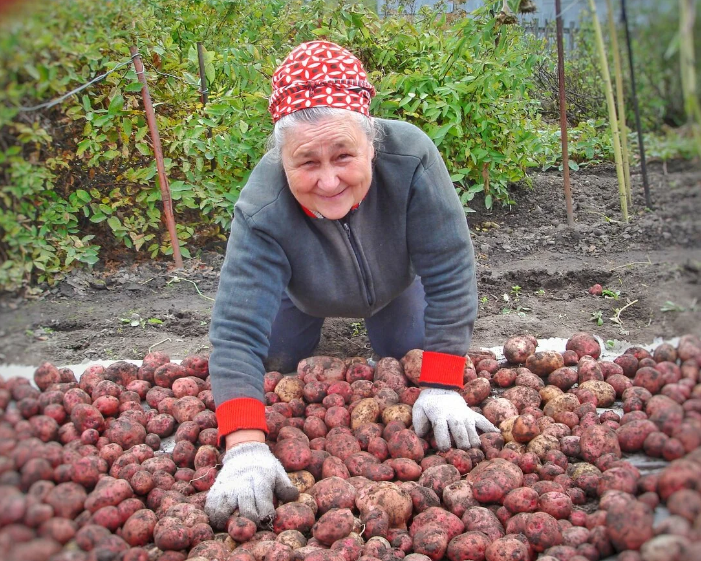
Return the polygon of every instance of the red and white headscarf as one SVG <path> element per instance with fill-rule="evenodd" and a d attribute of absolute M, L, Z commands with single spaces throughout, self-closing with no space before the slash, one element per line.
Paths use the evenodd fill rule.
<path fill-rule="evenodd" d="M 269 103 L 269 109 L 274 123 L 286 115 L 302 109 L 321 106 L 340 108 L 355 111 L 369 116 L 369 107 L 371 99 L 376 94 L 375 89 L 367 80 L 367 76 L 361 62 L 345 48 L 327 41 L 311 41 L 300 45 L 293 49 L 273 75 L 272 82 L 272 92 Z"/>

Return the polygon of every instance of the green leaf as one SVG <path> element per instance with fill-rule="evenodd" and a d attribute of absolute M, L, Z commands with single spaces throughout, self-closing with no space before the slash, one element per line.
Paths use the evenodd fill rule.
<path fill-rule="evenodd" d="M 120 219 L 115 216 L 111 216 L 107 221 L 108 224 L 112 230 L 120 230 L 123 228 Z"/>
<path fill-rule="evenodd" d="M 81 156 L 88 148 L 91 145 L 92 141 L 91 139 L 85 139 L 80 142 L 79 142 L 77 147 L 76 154 L 77 156 Z"/>
<path fill-rule="evenodd" d="M 125 116 L 122 120 L 122 129 L 124 133 L 127 138 L 131 137 L 132 131 L 132 122 L 130 118 Z"/>
<path fill-rule="evenodd" d="M 136 81 L 129 84 L 124 88 L 124 91 L 132 93 L 135 92 L 139 92 L 142 90 L 143 86 L 140 82 Z"/>
<path fill-rule="evenodd" d="M 124 99 L 121 94 L 117 94 L 111 99 L 108 109 L 108 114 L 115 114 L 120 113 L 124 105 Z"/>
<path fill-rule="evenodd" d="M 87 203 L 91 201 L 91 197 L 89 193 L 83 189 L 79 189 L 75 191 L 76 196 L 82 201 Z"/>

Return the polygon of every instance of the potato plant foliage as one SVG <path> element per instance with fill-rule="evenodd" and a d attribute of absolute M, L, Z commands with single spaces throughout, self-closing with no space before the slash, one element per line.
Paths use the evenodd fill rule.
<path fill-rule="evenodd" d="M 466 210 L 477 193 L 488 208 L 496 202 L 510 203 L 508 185 L 525 179 L 528 168 L 557 166 L 559 137 L 540 118 L 533 71 L 542 54 L 542 44 L 526 38 L 519 26 L 499 26 L 486 5 L 466 18 L 423 10 L 416 17 L 379 17 L 362 4 L 271 0 L 199 0 L 188 2 L 142 0 L 101 2 L 55 0 L 36 4 L 2 25 L 0 44 L 3 60 L 0 132 L 0 289 L 15 289 L 35 282 L 52 284 L 65 270 L 97 263 L 105 250 L 124 249 L 156 257 L 172 253 L 162 218 L 159 185 L 137 77 L 129 62 L 129 47 L 136 44 L 143 59 L 155 107 L 183 253 L 227 237 L 234 203 L 250 172 L 263 153 L 272 125 L 267 110 L 271 74 L 292 47 L 299 42 L 322 37 L 346 46 L 360 57 L 379 93 L 370 108 L 375 116 L 412 121 L 429 134 L 442 152 Z M 57 97 L 113 69 L 104 79 L 50 108 L 38 111 L 19 110 Z M 196 42 L 204 44 L 209 103 L 203 108 L 200 97 Z M 590 160 L 603 157 L 594 141 L 596 154 L 585 154 Z"/>

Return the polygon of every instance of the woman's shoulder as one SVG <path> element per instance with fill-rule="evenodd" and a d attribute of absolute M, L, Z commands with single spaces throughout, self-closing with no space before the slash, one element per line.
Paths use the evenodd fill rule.
<path fill-rule="evenodd" d="M 415 125 L 406 121 L 385 119 L 377 119 L 380 131 L 380 139 L 378 150 L 385 153 L 401 156 L 412 156 L 418 158 L 424 162 L 432 157 L 436 150 L 435 145 L 425 132 Z"/>
<path fill-rule="evenodd" d="M 290 197 L 286 196 L 289 191 L 285 174 L 281 164 L 266 153 L 252 171 L 238 198 L 237 207 L 249 217 L 253 217 L 262 213 L 273 212 L 280 213 L 291 204 Z"/>

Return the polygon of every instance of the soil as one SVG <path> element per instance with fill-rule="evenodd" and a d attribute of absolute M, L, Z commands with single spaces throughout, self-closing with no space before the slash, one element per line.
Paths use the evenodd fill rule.
<path fill-rule="evenodd" d="M 665 169 L 657 163 L 649 167 L 652 210 L 645 207 L 640 169 L 632 169 L 634 199 L 627 225 L 621 218 L 615 170 L 611 165 L 583 168 L 571 175 L 574 227 L 568 226 L 561 173 L 554 172 L 532 174 L 532 187 L 517 184 L 512 191 L 516 205 L 486 211 L 481 200 L 472 201 L 476 212 L 468 216 L 477 257 L 480 308 L 472 343 L 474 348 L 502 345 L 509 336 L 528 332 L 539 338 L 570 336 L 577 331 L 589 331 L 605 340 L 624 340 L 643 344 L 688 333 L 701 334 L 701 166 L 691 162 L 670 162 Z M 94 270 L 74 272 L 54 287 L 32 296 L 0 295 L 0 363 L 35 365 L 47 360 L 60 364 L 75 364 L 94 359 L 141 359 L 151 348 L 166 352 L 174 359 L 209 350 L 208 327 L 223 253 L 203 250 L 198 259 L 189 260 L 184 270 L 175 271 L 169 262 L 97 265 Z M 316 354 L 371 357 L 372 351 L 361 320 L 328 318 Z M 606 290 L 602 297 L 589 294 L 589 288 L 598 283 Z"/>

